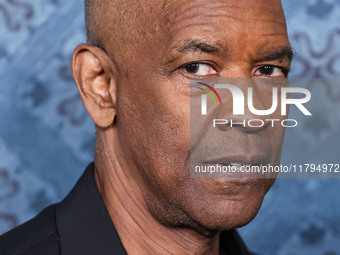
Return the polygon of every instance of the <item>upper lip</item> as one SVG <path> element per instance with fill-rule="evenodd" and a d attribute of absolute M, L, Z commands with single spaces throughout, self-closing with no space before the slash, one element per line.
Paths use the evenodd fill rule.
<path fill-rule="evenodd" d="M 237 155 L 223 156 L 216 157 L 212 159 L 206 160 L 203 161 L 203 164 L 217 164 L 228 165 L 232 163 L 236 163 L 244 165 L 262 165 L 266 164 L 267 160 L 267 156 L 264 154 L 252 154 L 250 155 L 245 154 L 241 155 Z"/>

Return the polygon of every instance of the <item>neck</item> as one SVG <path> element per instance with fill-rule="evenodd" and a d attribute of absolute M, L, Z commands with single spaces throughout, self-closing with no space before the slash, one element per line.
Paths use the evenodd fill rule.
<path fill-rule="evenodd" d="M 98 139 L 98 133 L 97 138 L 95 161 L 95 178 L 97 186 L 110 215 L 113 223 L 128 254 L 208 254 L 215 255 L 219 254 L 219 233 L 209 236 L 205 236 L 188 228 L 180 228 L 162 225 L 153 217 L 149 211 L 145 200 L 146 188 L 141 179 L 137 174 L 133 174 L 120 151 L 118 144 L 106 145 L 103 141 L 115 141 L 114 137 L 105 137 L 106 139 Z"/>

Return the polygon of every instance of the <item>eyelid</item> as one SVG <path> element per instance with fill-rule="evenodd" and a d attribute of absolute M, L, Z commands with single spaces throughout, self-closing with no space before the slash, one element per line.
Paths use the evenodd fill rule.
<path fill-rule="evenodd" d="M 190 61 L 192 62 L 188 62 L 180 66 L 177 70 L 182 71 L 184 72 L 183 69 L 187 66 L 193 64 L 206 65 L 213 69 L 216 74 L 202 75 L 198 75 L 192 74 L 185 72 L 185 73 L 186 75 L 194 77 L 202 77 L 212 75 L 218 75 L 219 73 L 219 72 L 216 67 L 217 65 L 217 64 L 211 61 L 207 62 L 208 61 Z"/>
<path fill-rule="evenodd" d="M 285 76 L 286 77 L 287 77 L 290 71 L 290 69 L 285 67 L 273 64 L 266 64 L 262 65 L 255 67 L 253 73 L 254 73 L 260 69 L 261 68 L 265 68 L 263 67 L 270 66 L 275 68 L 279 68 L 282 71 Z M 259 76 L 258 74 L 257 76 Z"/>
<path fill-rule="evenodd" d="M 179 69 L 191 64 L 200 64 L 209 65 L 211 67 L 217 72 L 217 67 L 216 69 L 217 64 L 215 62 L 211 61 L 192 61 L 188 62 L 180 66 Z"/>

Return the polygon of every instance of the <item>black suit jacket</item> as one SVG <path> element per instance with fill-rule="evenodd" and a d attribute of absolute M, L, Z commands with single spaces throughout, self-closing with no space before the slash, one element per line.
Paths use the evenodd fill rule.
<path fill-rule="evenodd" d="M 93 164 L 90 164 L 75 186 L 65 199 L 61 202 L 50 206 L 43 210 L 38 216 L 18 227 L 8 232 L 0 237 L 0 255 L 55 255 L 59 254 L 68 255 L 120 255 L 126 253 L 96 186 L 93 174 Z M 221 254 L 234 255 L 246 255 L 250 254 L 239 236 L 235 230 L 221 233 Z"/>

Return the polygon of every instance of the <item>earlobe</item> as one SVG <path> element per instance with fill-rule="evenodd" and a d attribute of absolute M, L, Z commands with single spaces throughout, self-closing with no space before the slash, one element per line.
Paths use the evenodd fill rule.
<path fill-rule="evenodd" d="M 116 79 L 112 62 L 105 52 L 100 48 L 81 43 L 74 51 L 72 59 L 72 69 L 73 77 L 77 85 L 81 98 L 86 109 L 90 116 L 97 126 L 104 128 L 111 126 L 114 122 L 116 111 Z"/>

